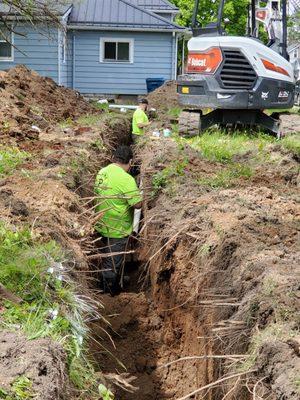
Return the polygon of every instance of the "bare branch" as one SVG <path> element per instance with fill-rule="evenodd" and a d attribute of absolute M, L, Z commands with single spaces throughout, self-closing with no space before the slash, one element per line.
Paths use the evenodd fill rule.
<path fill-rule="evenodd" d="M 168 367 L 178 362 L 192 360 L 197 360 L 216 359 L 231 359 L 229 360 L 236 359 L 244 359 L 250 357 L 247 355 L 205 355 L 203 356 L 189 356 L 180 358 L 176 360 L 170 362 L 166 364 L 159 366 L 158 369 Z"/>
<path fill-rule="evenodd" d="M 254 369 L 248 371 L 235 374 L 225 377 L 222 378 L 216 381 L 197 389 L 190 393 L 176 400 L 186 400 L 204 390 L 214 387 L 220 383 L 227 381 L 231 379 L 240 377 L 241 376 L 255 372 L 257 371 Z"/>

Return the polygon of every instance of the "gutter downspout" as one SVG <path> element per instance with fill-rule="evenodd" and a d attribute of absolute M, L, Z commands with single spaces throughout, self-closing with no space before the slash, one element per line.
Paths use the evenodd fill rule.
<path fill-rule="evenodd" d="M 174 31 L 172 34 L 172 64 L 171 79 L 175 79 L 176 72 L 175 69 L 175 60 L 176 44 L 176 34 Z"/>
<path fill-rule="evenodd" d="M 177 79 L 178 65 L 178 44 L 179 36 L 176 32 L 175 37 L 175 80 Z"/>
<path fill-rule="evenodd" d="M 76 77 L 75 75 L 76 71 L 76 67 L 75 62 L 76 64 L 75 46 L 76 42 L 75 33 L 73 30 L 73 36 L 72 38 L 73 42 L 72 51 L 73 49 L 72 66 L 72 89 L 75 90 L 76 84 Z"/>

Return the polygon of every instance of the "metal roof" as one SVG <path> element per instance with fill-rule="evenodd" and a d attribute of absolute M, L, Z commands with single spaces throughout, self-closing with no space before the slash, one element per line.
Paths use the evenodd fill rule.
<path fill-rule="evenodd" d="M 163 2 L 166 0 L 93 0 L 80 0 L 73 4 L 73 8 L 70 15 L 69 25 L 81 25 L 105 27 L 140 29 L 168 30 L 172 31 L 177 30 L 185 30 L 185 28 L 181 27 L 170 21 L 155 14 L 150 11 L 144 9 L 140 6 L 136 5 L 136 1 L 155 2 Z"/>
<path fill-rule="evenodd" d="M 56 0 L 40 0 L 37 2 L 35 2 L 34 7 L 35 7 L 34 12 L 38 14 L 43 12 L 46 8 L 50 11 L 58 15 L 62 15 L 66 14 L 68 10 L 72 7 L 72 1 Z M 15 7 L 5 4 L 0 0 L 0 13 L 2 13 L 8 15 L 18 15 L 17 9 Z M 24 0 L 24 4 L 26 3 Z"/>
<path fill-rule="evenodd" d="M 175 5 L 171 3 L 167 0 L 131 0 L 131 4 L 132 3 L 142 8 L 149 10 L 157 10 L 166 11 L 179 11 L 179 10 Z"/>

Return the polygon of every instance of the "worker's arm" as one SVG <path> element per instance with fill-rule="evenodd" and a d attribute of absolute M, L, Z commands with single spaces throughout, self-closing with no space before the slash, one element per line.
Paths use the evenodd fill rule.
<path fill-rule="evenodd" d="M 137 125 L 139 129 L 141 129 L 149 126 L 150 124 L 150 122 L 145 122 L 141 123 L 138 123 Z"/>
<path fill-rule="evenodd" d="M 140 209 L 142 206 L 142 196 L 140 191 L 135 180 L 131 175 L 126 184 L 126 191 L 127 201 L 129 206 L 134 208 L 135 209 Z"/>

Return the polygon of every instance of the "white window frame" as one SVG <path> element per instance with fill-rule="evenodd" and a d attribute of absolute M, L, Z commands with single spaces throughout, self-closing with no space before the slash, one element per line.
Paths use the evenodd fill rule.
<path fill-rule="evenodd" d="M 108 63 L 117 64 L 132 64 L 134 61 L 134 39 L 132 38 L 110 38 L 102 37 L 104 38 L 100 38 L 100 55 L 99 59 L 100 63 L 101 63 L 110 64 Z M 129 61 L 105 60 L 104 57 L 105 51 L 105 47 L 104 47 L 106 42 L 115 43 L 129 43 Z"/>
<path fill-rule="evenodd" d="M 0 62 L 13 62 L 14 60 L 14 32 L 11 32 L 11 57 L 0 57 Z M 1 35 L 0 37 L 0 43 L 8 43 Z"/>

